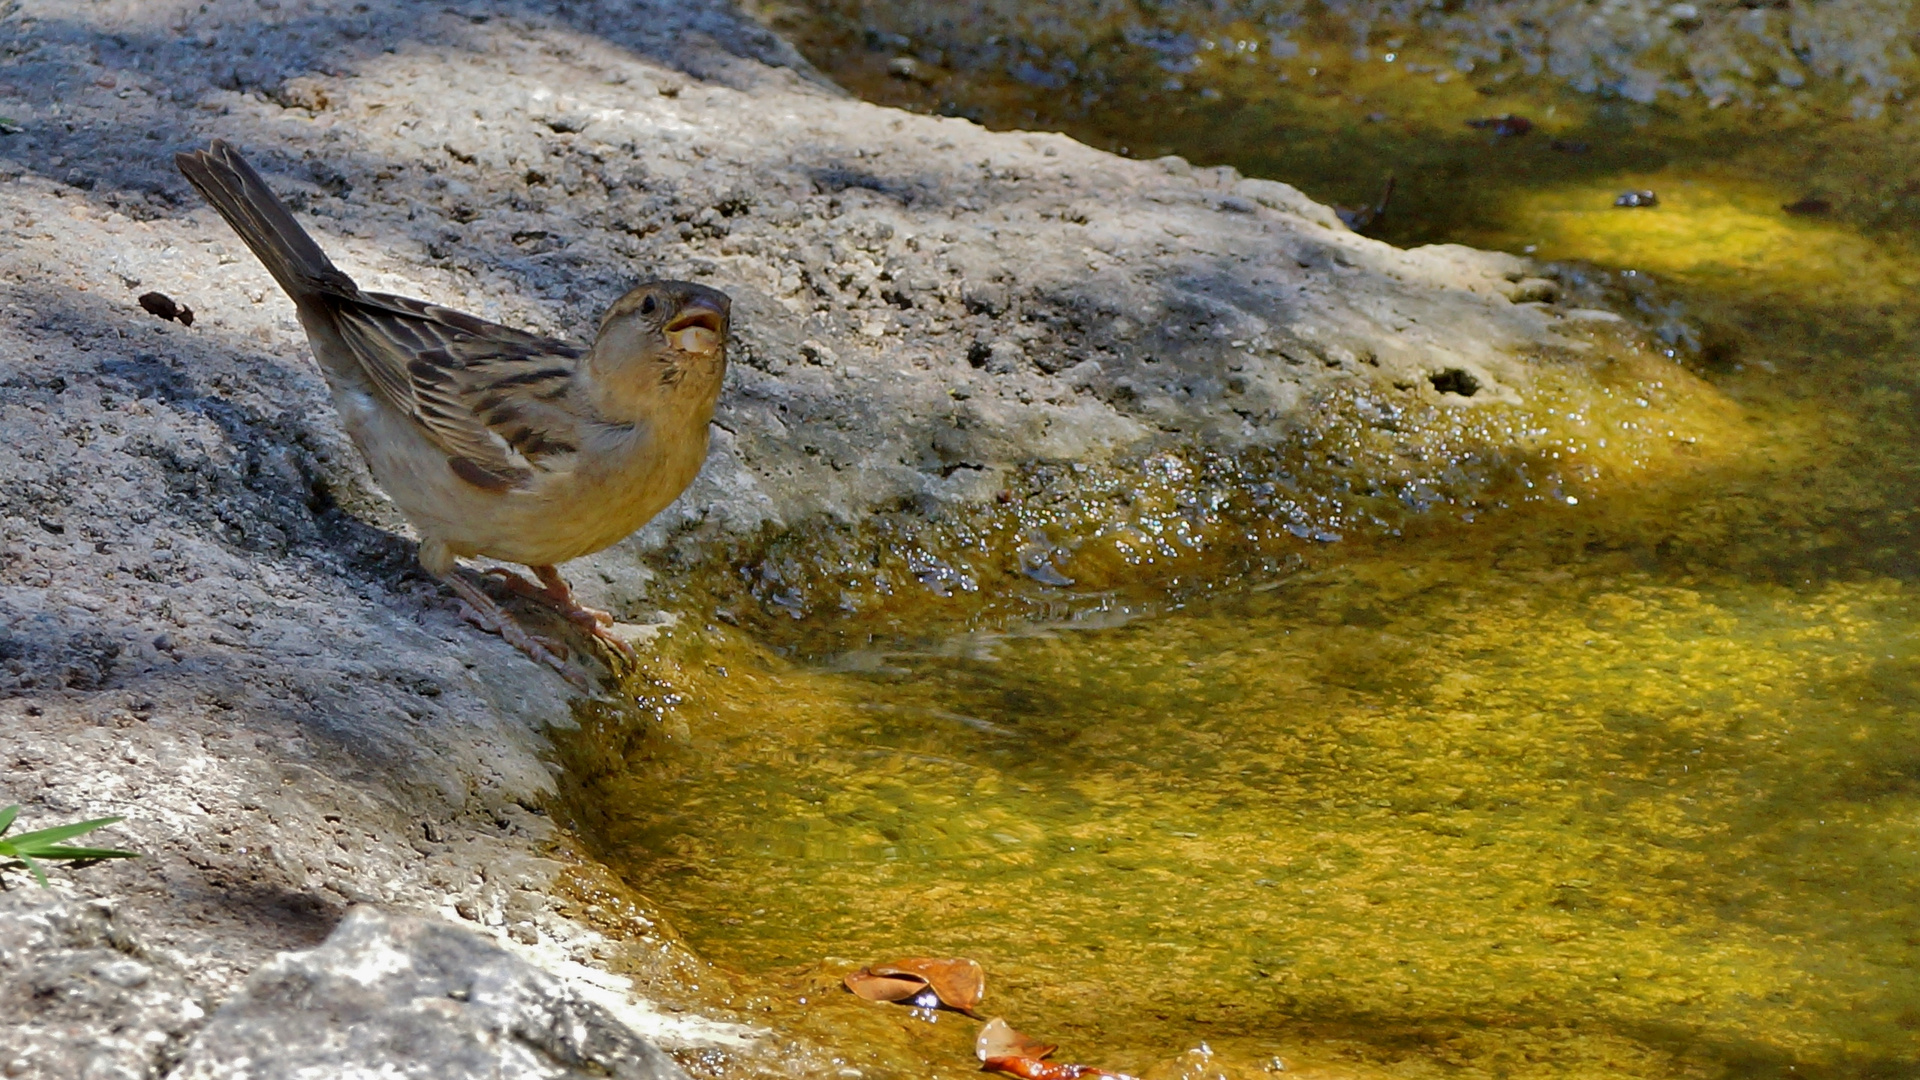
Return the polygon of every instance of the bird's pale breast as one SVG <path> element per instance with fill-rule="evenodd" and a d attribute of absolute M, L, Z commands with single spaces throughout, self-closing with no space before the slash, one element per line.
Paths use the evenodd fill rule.
<path fill-rule="evenodd" d="M 597 445 L 586 447 L 573 471 L 538 474 L 527 487 L 493 492 L 462 480 L 448 467 L 446 456 L 407 418 L 370 392 L 343 386 L 334 395 L 342 420 L 379 484 L 425 538 L 439 539 L 458 556 L 482 556 L 530 565 L 558 564 L 618 543 L 669 505 L 698 473 L 707 449 L 706 426 L 670 439 L 641 425 L 604 430 Z"/>

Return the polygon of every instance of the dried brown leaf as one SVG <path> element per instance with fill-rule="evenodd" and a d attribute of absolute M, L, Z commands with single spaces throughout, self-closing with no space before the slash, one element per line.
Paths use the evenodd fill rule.
<path fill-rule="evenodd" d="M 1020 1057 L 1038 1060 L 1047 1057 L 1056 1049 L 1055 1045 L 1043 1043 L 1014 1029 L 1001 1018 L 993 1018 L 983 1026 L 976 1040 L 976 1054 L 983 1062 L 997 1058 Z"/>
<path fill-rule="evenodd" d="M 971 1015 L 976 1015 L 975 1010 L 984 995 L 984 971 L 976 961 L 964 958 L 935 958 L 909 957 L 869 966 L 847 977 L 847 987 L 865 999 L 878 1001 L 901 1001 L 914 997 L 923 988 L 932 990 L 941 1005 Z M 891 985 L 881 980 L 894 980 L 897 985 Z M 915 981 L 911 989 L 906 988 L 909 981 Z M 863 985 L 855 986 L 856 979 Z"/>
<path fill-rule="evenodd" d="M 898 971 L 882 971 L 869 967 L 864 967 L 845 976 L 844 982 L 848 989 L 863 999 L 878 1002 L 894 1002 L 910 999 L 928 989 L 929 982 L 924 976 Z"/>
<path fill-rule="evenodd" d="M 1013 1056 L 989 1058 L 983 1064 L 983 1071 L 1004 1073 L 1028 1080 L 1079 1080 L 1086 1077 L 1104 1078 L 1108 1080 L 1135 1080 L 1127 1075 L 1090 1066 L 1048 1062 L 1034 1058 Z"/>

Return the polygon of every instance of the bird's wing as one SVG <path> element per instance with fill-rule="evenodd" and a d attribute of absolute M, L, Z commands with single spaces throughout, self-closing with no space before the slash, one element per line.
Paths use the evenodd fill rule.
<path fill-rule="evenodd" d="M 340 297 L 332 304 L 337 327 L 377 389 L 394 407 L 409 415 L 446 455 L 455 474 L 478 487 L 499 491 L 527 485 L 539 474 L 567 470 L 578 448 L 580 419 L 563 405 L 583 350 L 565 342 L 508 328 L 444 307 L 389 294 L 361 293 L 352 298 Z"/>

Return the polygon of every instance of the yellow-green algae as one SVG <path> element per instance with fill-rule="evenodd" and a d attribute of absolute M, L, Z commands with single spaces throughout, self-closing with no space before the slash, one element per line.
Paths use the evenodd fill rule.
<path fill-rule="evenodd" d="M 1176 445 L 1124 462 L 1038 464 L 1019 471 L 996 503 L 930 520 L 912 511 L 876 515 L 857 530 L 798 530 L 745 546 L 728 562 L 741 568 L 735 576 L 691 578 L 691 604 L 715 607 L 726 621 L 750 623 L 809 652 L 832 651 L 884 634 L 925 634 L 929 625 L 991 626 L 1011 617 L 1055 617 L 1090 603 L 1107 604 L 1110 589 L 1191 591 L 1285 568 L 1318 545 L 1339 541 L 1358 543 L 1531 505 L 1565 506 L 1626 477 L 1682 477 L 1710 469 L 1750 435 L 1741 411 L 1681 366 L 1602 331 L 1600 361 L 1542 364 L 1523 407 L 1440 404 L 1414 387 L 1345 386 L 1315 398 L 1281 446 L 1227 453 Z M 1032 580 L 1041 562 L 1075 584 L 1070 592 Z"/>
<path fill-rule="evenodd" d="M 634 690 L 647 711 L 601 714 L 568 747 L 582 834 L 709 959 L 736 973 L 723 1003 L 828 1056 L 696 1059 L 703 1073 L 859 1068 L 872 1075 L 968 1075 L 973 1021 L 857 1002 L 836 987 L 844 970 L 897 954 L 968 954 L 989 969 L 987 1008 L 1079 1060 L 1171 1077 L 1178 1054 L 1205 1042 L 1224 1073 L 1429 1077 L 1905 1076 L 1920 1073 L 1920 603 L 1914 515 L 1920 460 L 1913 401 L 1916 260 L 1905 179 L 1920 159 L 1903 122 L 1839 123 L 1810 103 L 1793 115 L 1593 102 L 1529 80 L 1437 83 L 1382 64 L 1352 63 L 1333 34 L 1286 65 L 1206 61 L 1171 101 L 1161 73 L 1114 68 L 1114 95 L 1166 106 L 1044 116 L 1033 88 L 977 72 L 946 88 L 991 118 L 1239 166 L 1357 204 L 1391 167 L 1403 183 L 1384 235 L 1399 242 L 1452 239 L 1584 261 L 1674 349 L 1673 360 L 1620 347 L 1612 365 L 1546 367 L 1526 406 L 1447 410 L 1404 399 L 1399 422 L 1378 424 L 1384 388 L 1328 399 L 1289 450 L 1231 462 L 1171 449 L 1150 470 L 1028 475 L 1006 504 L 937 527 L 884 519 L 859 538 L 783 538 L 747 552 L 736 584 L 699 584 L 742 629 L 690 620 L 668 635 Z M 880 72 L 887 55 L 817 47 L 846 26 L 821 19 L 812 57 L 872 96 L 936 96 Z M 1072 589 L 1027 582 L 1008 555 L 1039 531 Z M 1539 131 L 1499 141 L 1459 121 L 1507 111 L 1531 115 Z M 1614 193 L 1655 187 L 1660 208 L 1614 210 Z M 1780 205 L 1814 194 L 1834 205 L 1825 217 L 1788 216 Z"/>
<path fill-rule="evenodd" d="M 991 1009 L 1104 1062 L 1137 1070 L 1203 1039 L 1226 1059 L 1256 1064 L 1272 1054 L 1365 1072 L 1459 1067 L 1522 1075 L 1710 1075 L 1787 1067 L 1863 1075 L 1911 1068 L 1920 1008 L 1911 969 L 1920 935 L 1912 884 L 1920 854 L 1920 735 L 1912 725 L 1920 607 L 1901 583 L 1883 578 L 1764 588 L 1636 571 L 1631 556 L 1543 561 L 1519 543 L 1513 551 L 1432 553 L 1418 564 L 1373 559 L 1300 574 L 1281 587 L 1115 628 L 962 639 L 944 650 L 859 657 L 866 673 L 824 673 L 721 651 L 734 667 L 685 679 L 699 689 L 682 731 L 593 786 L 603 846 L 711 959 L 767 973 L 909 953 L 970 954 L 992 972 Z M 928 1065 L 965 1072 L 965 1056 Z"/>

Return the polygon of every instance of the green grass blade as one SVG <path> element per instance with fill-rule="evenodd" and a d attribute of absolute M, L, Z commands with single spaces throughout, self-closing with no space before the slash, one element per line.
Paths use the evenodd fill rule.
<path fill-rule="evenodd" d="M 60 846 L 48 846 L 35 849 L 27 853 L 33 857 L 45 859 L 89 860 L 93 859 L 134 858 L 140 857 L 140 853 L 112 849 Z"/>
<path fill-rule="evenodd" d="M 40 886 L 44 888 L 50 888 L 50 884 L 43 870 L 37 862 L 31 858 L 24 855 L 19 855 L 20 861 L 25 864 Z"/>
<path fill-rule="evenodd" d="M 138 858 L 141 853 L 112 849 L 61 845 L 60 841 L 124 820 L 116 816 L 96 819 L 22 833 L 0 841 L 0 868 L 17 869 L 24 866 L 42 887 L 50 887 L 45 871 L 37 860 L 65 860 L 81 862 L 109 859 Z M 10 826 L 16 817 L 19 807 L 15 805 L 0 809 L 0 833 Z"/>
<path fill-rule="evenodd" d="M 10 842 L 17 848 L 40 847 L 86 833 L 125 819 L 115 816 L 47 828 L 15 835 Z"/>

